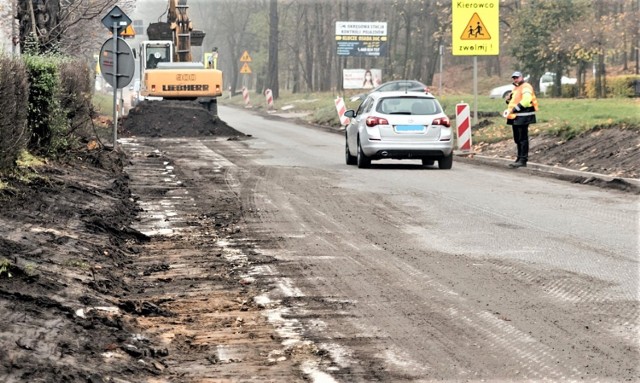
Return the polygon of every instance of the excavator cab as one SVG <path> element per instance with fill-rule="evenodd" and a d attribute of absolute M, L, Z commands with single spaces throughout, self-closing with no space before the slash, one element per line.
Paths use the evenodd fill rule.
<path fill-rule="evenodd" d="M 173 55 L 173 45 L 171 41 L 145 41 L 140 46 L 140 59 L 141 73 L 148 69 L 154 69 L 158 67 L 158 63 L 163 62 L 171 62 Z"/>

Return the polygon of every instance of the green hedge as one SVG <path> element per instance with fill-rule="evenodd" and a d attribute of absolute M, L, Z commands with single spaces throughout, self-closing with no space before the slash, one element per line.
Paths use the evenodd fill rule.
<path fill-rule="evenodd" d="M 26 149 L 33 153 L 50 157 L 56 157 L 76 147 L 81 138 L 88 136 L 92 125 L 93 108 L 92 103 L 93 82 L 90 68 L 85 61 L 51 55 L 32 55 L 26 54 L 20 58 L 0 57 L 0 111 L 0 170 L 7 170 L 15 166 L 19 153 Z"/>
<path fill-rule="evenodd" d="M 26 71 L 22 62 L 8 57 L 0 56 L 0 100 L 0 170 L 9 169 L 13 167 L 21 151 L 25 150 L 30 135 L 27 128 L 27 122 L 29 89 L 27 75 Z"/>
<path fill-rule="evenodd" d="M 28 55 L 24 58 L 30 82 L 28 125 L 31 131 L 31 138 L 29 142 L 29 149 L 40 154 L 55 154 L 57 150 L 62 150 L 64 146 L 60 139 L 65 129 L 61 105 L 59 97 L 61 93 L 60 80 L 56 59 L 48 56 Z"/>

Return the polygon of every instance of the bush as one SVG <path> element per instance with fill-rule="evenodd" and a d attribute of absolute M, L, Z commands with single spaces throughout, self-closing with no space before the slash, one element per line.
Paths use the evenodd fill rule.
<path fill-rule="evenodd" d="M 24 66 L 21 61 L 6 57 L 0 57 L 0 98 L 0 139 L 0 170 L 6 170 L 14 167 L 17 159 L 21 151 L 25 149 L 29 138 L 29 133 L 27 127 L 28 99 L 29 89 L 26 72 Z"/>
<path fill-rule="evenodd" d="M 28 124 L 32 134 L 29 143 L 29 149 L 44 154 L 53 154 L 65 146 L 59 139 L 65 128 L 64 117 L 58 96 L 60 92 L 60 80 L 57 66 L 53 57 L 49 56 L 28 56 L 24 56 L 30 83 Z"/>
<path fill-rule="evenodd" d="M 61 90 L 60 95 L 60 105 L 65 114 L 69 134 L 75 132 L 81 135 L 85 135 L 91 123 L 91 118 L 93 113 L 92 100 L 93 85 L 91 70 L 86 63 L 82 63 L 75 60 L 64 60 L 59 64 Z"/>
<path fill-rule="evenodd" d="M 634 75 L 627 75 L 625 76 L 615 76 L 606 78 L 606 97 L 636 97 L 635 86 L 636 81 L 640 81 L 640 76 Z M 592 79 L 586 83 L 586 95 L 590 98 L 595 98 L 596 91 L 595 90 L 595 79 Z"/>
<path fill-rule="evenodd" d="M 634 97 L 635 93 L 635 82 L 640 80 L 640 76 L 618 76 L 616 77 L 608 78 L 607 89 L 607 95 L 613 97 Z"/>
<path fill-rule="evenodd" d="M 562 84 L 561 87 L 561 98 L 576 98 L 578 95 L 578 88 L 577 84 Z M 547 88 L 545 95 L 552 95 L 554 91 L 555 85 L 552 85 Z"/>

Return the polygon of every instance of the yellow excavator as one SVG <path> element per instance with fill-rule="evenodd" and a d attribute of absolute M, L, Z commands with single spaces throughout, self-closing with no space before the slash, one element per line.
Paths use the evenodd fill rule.
<path fill-rule="evenodd" d="M 167 22 L 151 23 L 147 30 L 148 40 L 141 43 L 139 48 L 140 72 L 140 95 L 147 100 L 198 100 L 217 114 L 217 102 L 216 98 L 222 95 L 222 72 L 217 67 L 217 52 L 204 56 L 210 59 L 200 62 L 193 62 L 191 50 L 193 46 L 201 46 L 205 35 L 203 31 L 193 30 L 193 25 L 188 16 L 187 0 L 169 0 L 169 6 L 167 12 Z M 216 60 L 210 60 L 215 56 Z"/>

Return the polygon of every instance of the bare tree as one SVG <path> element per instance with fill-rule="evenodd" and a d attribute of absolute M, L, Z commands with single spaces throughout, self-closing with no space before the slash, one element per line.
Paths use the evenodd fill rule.
<path fill-rule="evenodd" d="M 279 77 L 278 54 L 279 33 L 278 14 L 277 0 L 270 0 L 269 15 L 269 34 L 268 57 L 267 87 L 272 90 L 274 99 L 279 98 Z"/>
<path fill-rule="evenodd" d="M 109 37 L 109 33 L 99 22 L 116 3 L 126 12 L 134 6 L 136 0 L 18 0 L 17 7 L 17 15 L 20 26 L 19 30 L 20 42 L 24 43 L 31 33 L 38 40 L 41 51 L 44 52 L 53 50 L 74 56 L 80 56 L 87 55 L 94 50 L 98 41 Z"/>

